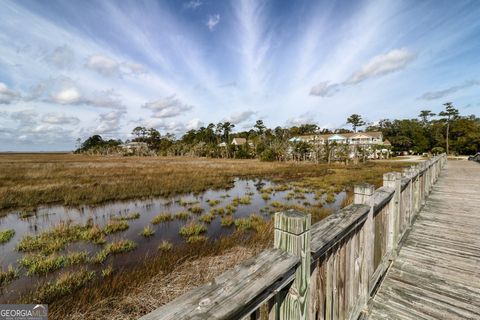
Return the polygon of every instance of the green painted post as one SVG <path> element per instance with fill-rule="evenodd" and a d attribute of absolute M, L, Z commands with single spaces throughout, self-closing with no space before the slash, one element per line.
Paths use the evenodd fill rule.
<path fill-rule="evenodd" d="M 285 320 L 308 320 L 309 303 L 310 277 L 311 255 L 310 251 L 311 245 L 311 234 L 310 230 L 311 224 L 311 215 L 292 211 L 276 212 L 274 220 L 274 247 L 285 251 L 300 258 L 301 262 L 296 271 L 295 276 L 295 280 L 285 295 L 278 295 L 274 312 L 276 313 L 276 319 Z"/>

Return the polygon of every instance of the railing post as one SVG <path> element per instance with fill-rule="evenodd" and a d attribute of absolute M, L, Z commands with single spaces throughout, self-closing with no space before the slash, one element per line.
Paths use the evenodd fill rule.
<path fill-rule="evenodd" d="M 311 246 L 311 234 L 310 230 L 311 224 L 311 215 L 290 211 L 276 212 L 274 220 L 274 247 L 285 251 L 300 258 L 301 262 L 296 271 L 295 276 L 295 280 L 285 295 L 277 295 L 273 312 L 277 315 L 273 318 L 280 319 L 291 320 L 295 319 L 304 320 L 308 319 L 309 303 L 311 254 L 310 250 Z"/>
<path fill-rule="evenodd" d="M 383 174 L 383 186 L 391 188 L 395 191 L 392 199 L 389 203 L 388 218 L 388 233 L 387 250 L 391 255 L 391 260 L 394 256 L 394 252 L 396 248 L 397 239 L 399 235 L 398 233 L 399 231 L 400 206 L 401 184 L 401 173 L 395 172 L 392 172 Z"/>
<path fill-rule="evenodd" d="M 373 194 L 375 189 L 373 185 L 364 183 L 366 184 L 354 185 L 354 204 L 365 204 L 371 207 L 366 220 L 363 231 L 364 237 L 364 244 L 363 248 L 364 252 L 364 256 L 361 273 L 362 296 L 360 300 L 364 299 L 363 303 L 366 304 L 369 297 L 370 291 L 369 285 L 370 279 L 373 273 L 374 243 L 375 239 L 374 224 L 374 201 Z"/>

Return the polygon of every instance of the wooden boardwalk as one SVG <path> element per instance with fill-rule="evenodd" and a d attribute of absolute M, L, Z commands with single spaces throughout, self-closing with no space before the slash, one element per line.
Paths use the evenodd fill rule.
<path fill-rule="evenodd" d="M 369 304 L 368 319 L 480 319 L 480 164 L 469 161 L 450 161 L 437 182 L 399 252 L 398 256 L 388 271 L 376 294 Z"/>

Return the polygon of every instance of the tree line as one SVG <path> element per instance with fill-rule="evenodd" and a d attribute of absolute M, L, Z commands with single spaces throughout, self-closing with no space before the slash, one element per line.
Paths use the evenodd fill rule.
<path fill-rule="evenodd" d="M 438 153 L 444 152 L 455 154 L 473 154 L 480 151 L 480 119 L 474 115 L 462 116 L 452 103 L 444 103 L 444 110 L 437 114 L 427 110 L 421 110 L 417 118 L 411 119 L 384 119 L 376 123 L 367 124 L 359 114 L 354 114 L 347 118 L 347 122 L 352 129 L 339 129 L 333 130 L 321 128 L 315 124 L 304 124 L 286 128 L 278 126 L 274 128 L 267 128 L 262 120 L 257 120 L 252 129 L 234 132 L 235 125 L 230 122 L 211 123 L 206 126 L 190 130 L 178 138 L 174 134 L 168 133 L 162 135 L 157 129 L 138 126 L 133 129 L 132 134 L 133 138 L 124 142 L 138 142 L 147 147 L 149 154 L 183 156 L 193 156 L 219 158 L 258 158 L 265 161 L 281 161 L 290 158 L 303 159 L 306 154 L 318 152 L 323 154 L 322 157 L 329 160 L 330 152 L 328 145 L 324 145 L 322 150 L 317 150 L 319 146 L 303 141 L 290 142 L 291 137 L 309 135 L 356 132 L 360 129 L 364 131 L 381 131 L 384 138 L 390 141 L 393 152 L 411 152 L 419 154 L 427 152 Z M 118 153 L 124 150 L 121 146 L 123 141 L 116 139 L 105 140 L 99 135 L 94 135 L 79 144 L 76 153 L 94 153 L 99 154 Z M 240 146 L 232 145 L 233 138 L 244 138 L 249 142 Z"/>

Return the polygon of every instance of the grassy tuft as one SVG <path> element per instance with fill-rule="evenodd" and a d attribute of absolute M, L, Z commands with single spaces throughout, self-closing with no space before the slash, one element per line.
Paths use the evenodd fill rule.
<path fill-rule="evenodd" d="M 123 231 L 129 228 L 129 226 L 127 222 L 123 220 L 115 221 L 114 219 L 113 221 L 109 221 L 109 223 L 104 227 L 103 232 L 108 235 L 109 234 L 115 233 L 118 232 Z"/>
<path fill-rule="evenodd" d="M 113 220 L 134 220 L 140 218 L 140 213 L 138 212 L 134 212 L 124 216 L 120 216 L 110 218 Z"/>
<path fill-rule="evenodd" d="M 221 201 L 217 199 L 211 199 L 207 200 L 207 203 L 212 207 L 213 207 L 219 204 Z"/>
<path fill-rule="evenodd" d="M 232 216 L 226 216 L 221 219 L 221 226 L 225 227 L 229 227 L 233 225 L 234 224 L 234 220 Z"/>
<path fill-rule="evenodd" d="M 199 221 L 207 223 L 211 223 L 211 222 L 215 217 L 216 216 L 212 213 L 210 212 L 206 214 L 205 214 L 201 216 L 200 215 Z"/>
<path fill-rule="evenodd" d="M 95 278 L 95 272 L 86 270 L 86 269 L 74 272 L 67 272 L 63 273 L 53 282 L 49 282 L 44 285 L 40 286 L 37 290 L 33 295 L 32 300 L 39 303 L 51 303 L 59 298 L 71 293 L 79 288 L 83 287 L 87 283 Z"/>
<path fill-rule="evenodd" d="M 173 219 L 173 217 L 171 213 L 162 213 L 154 217 L 151 221 L 152 224 L 157 224 L 166 222 L 174 220 Z"/>
<path fill-rule="evenodd" d="M 25 256 L 19 261 L 21 265 L 27 269 L 27 273 L 29 276 L 34 275 L 44 275 L 50 273 L 63 267 L 85 263 L 89 261 L 88 254 L 85 250 L 81 252 L 73 252 L 66 255 L 58 255 L 54 253 L 47 256 L 40 254 L 33 254 Z"/>
<path fill-rule="evenodd" d="M 196 214 L 200 214 L 204 211 L 202 207 L 197 205 L 197 206 L 190 207 L 188 210 L 193 213 Z"/>
<path fill-rule="evenodd" d="M 175 214 L 175 218 L 179 219 L 180 220 L 188 220 L 190 217 L 190 213 L 186 211 L 180 211 L 182 212 L 178 212 Z"/>
<path fill-rule="evenodd" d="M 192 243 L 205 242 L 208 240 L 208 237 L 201 235 L 193 235 L 195 236 L 191 236 L 186 239 L 186 242 L 192 244 Z"/>
<path fill-rule="evenodd" d="M 188 238 L 192 236 L 197 236 L 207 231 L 207 229 L 205 225 L 196 223 L 194 222 L 189 223 L 189 224 L 182 226 L 179 232 L 183 237 Z"/>
<path fill-rule="evenodd" d="M 135 249 L 137 245 L 136 243 L 130 240 L 118 240 L 118 241 L 110 243 L 105 246 L 105 248 L 100 251 L 93 257 L 91 261 L 94 263 L 102 263 L 106 260 L 109 255 L 113 254 L 117 254 L 131 251 Z"/>
<path fill-rule="evenodd" d="M 10 265 L 7 269 L 6 271 L 0 270 L 0 288 L 8 284 L 19 276 L 19 272 L 18 269 L 14 268 Z"/>
<path fill-rule="evenodd" d="M 8 230 L 4 230 L 0 231 L 0 244 L 2 244 L 6 243 L 11 240 L 14 236 L 15 234 L 15 230 L 13 229 L 6 229 Z"/>
<path fill-rule="evenodd" d="M 163 240 L 159 246 L 158 249 L 161 251 L 169 251 L 173 248 L 173 244 L 170 242 L 166 240 Z"/>
<path fill-rule="evenodd" d="M 153 236 L 155 234 L 155 230 L 149 225 L 147 226 L 145 226 L 141 234 L 145 237 L 148 237 L 146 238 Z"/>

